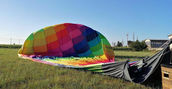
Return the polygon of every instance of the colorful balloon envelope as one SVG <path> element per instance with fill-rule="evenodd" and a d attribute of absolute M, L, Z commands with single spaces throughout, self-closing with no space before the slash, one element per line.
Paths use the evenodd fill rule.
<path fill-rule="evenodd" d="M 65 67 L 74 67 L 81 68 L 96 65 L 100 65 L 104 63 L 107 63 L 114 62 L 114 53 L 109 42 L 108 41 L 102 34 L 96 31 L 89 27 L 80 24 L 64 23 L 65 24 L 60 24 L 52 26 L 46 27 L 37 31 L 38 32 L 31 33 L 29 37 L 25 40 L 24 44 L 20 50 L 18 55 L 23 58 L 47 64 Z"/>

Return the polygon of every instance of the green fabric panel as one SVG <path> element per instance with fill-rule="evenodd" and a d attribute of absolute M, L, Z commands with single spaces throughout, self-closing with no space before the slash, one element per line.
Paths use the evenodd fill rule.
<path fill-rule="evenodd" d="M 89 70 L 95 72 L 103 72 L 102 68 L 102 64 L 98 64 L 97 66 L 97 64 L 93 64 L 93 65 L 88 66 L 83 69 Z"/>
<path fill-rule="evenodd" d="M 95 46 L 90 48 L 90 49 L 92 52 L 96 51 L 100 49 L 102 49 L 102 45 L 101 42 Z"/>
<path fill-rule="evenodd" d="M 106 56 L 106 57 L 110 58 L 114 58 L 114 53 L 108 40 L 100 33 L 99 34 L 100 39 L 101 37 L 101 41 L 103 45 L 103 51 Z"/>
<path fill-rule="evenodd" d="M 103 70 L 101 69 L 96 69 L 94 70 L 90 70 L 88 71 L 99 72 L 103 72 Z"/>
<path fill-rule="evenodd" d="M 100 33 L 99 32 L 99 37 L 100 37 L 103 44 L 104 45 L 105 44 L 106 45 L 110 45 L 109 41 Z"/>
<path fill-rule="evenodd" d="M 92 53 L 87 57 L 94 57 L 93 53 Z"/>
<path fill-rule="evenodd" d="M 103 55 L 104 54 L 103 49 L 99 49 L 99 50 L 93 52 L 93 55 L 98 56 Z"/>
<path fill-rule="evenodd" d="M 91 65 L 88 65 L 83 68 L 85 68 L 89 69 L 94 68 L 102 68 L 102 64 L 95 64 Z"/>
<path fill-rule="evenodd" d="M 103 39 L 103 44 L 106 45 L 110 45 L 110 44 L 107 39 Z"/>
<path fill-rule="evenodd" d="M 101 33 L 97 32 L 98 33 L 100 38 L 102 39 L 105 38 Z"/>
<path fill-rule="evenodd" d="M 44 30 L 45 29 L 41 29 L 35 32 L 36 33 L 43 32 Z"/>
<path fill-rule="evenodd" d="M 33 40 L 33 34 L 34 33 L 30 34 L 28 38 L 25 40 Z"/>

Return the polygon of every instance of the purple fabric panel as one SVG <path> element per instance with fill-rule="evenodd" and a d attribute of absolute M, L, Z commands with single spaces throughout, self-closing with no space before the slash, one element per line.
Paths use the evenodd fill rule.
<path fill-rule="evenodd" d="M 62 51 L 65 51 L 73 47 L 73 45 L 72 40 L 69 41 L 64 44 L 60 46 L 62 47 L 60 47 Z"/>
<path fill-rule="evenodd" d="M 84 40 L 84 36 L 81 35 L 73 39 L 73 43 L 74 45 L 77 44 L 83 40 Z"/>
<path fill-rule="evenodd" d="M 75 52 L 74 48 L 71 48 L 65 51 L 63 51 L 63 55 L 64 57 L 73 56 L 77 56 L 77 54 Z"/>
<path fill-rule="evenodd" d="M 62 57 L 63 56 L 62 52 L 60 48 L 55 48 L 57 49 L 49 50 L 48 51 L 48 55 L 46 56 L 57 56 Z"/>
<path fill-rule="evenodd" d="M 71 38 L 72 38 L 72 39 L 77 37 L 81 35 L 82 34 L 79 29 L 76 29 L 74 30 L 69 33 Z"/>

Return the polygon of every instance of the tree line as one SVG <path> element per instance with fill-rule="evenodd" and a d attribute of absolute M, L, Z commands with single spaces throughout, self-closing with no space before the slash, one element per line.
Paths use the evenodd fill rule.
<path fill-rule="evenodd" d="M 138 40 L 134 41 L 133 41 L 129 44 L 128 45 L 129 49 L 130 48 L 134 51 L 142 51 L 146 49 L 147 49 L 147 45 L 146 45 L 145 41 L 141 41 Z M 114 43 L 111 45 L 115 48 L 116 47 L 124 47 L 123 43 L 119 41 L 116 42 L 118 43 Z"/>

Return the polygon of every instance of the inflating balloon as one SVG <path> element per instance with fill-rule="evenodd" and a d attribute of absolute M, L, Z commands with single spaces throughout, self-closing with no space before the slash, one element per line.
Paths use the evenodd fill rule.
<path fill-rule="evenodd" d="M 19 51 L 19 56 L 23 58 L 29 59 L 35 61 L 47 64 L 60 66 L 67 67 L 80 67 L 89 66 L 95 64 L 100 64 L 105 63 L 114 62 L 114 53 L 107 39 L 100 33 L 86 26 L 80 24 L 64 23 L 65 24 L 60 24 L 43 28 L 33 33 L 27 38 L 22 47 Z"/>
<path fill-rule="evenodd" d="M 159 67 L 160 69 L 160 64 L 170 64 L 170 57 L 169 55 L 171 54 L 170 47 L 172 48 L 170 44 L 172 44 L 172 40 L 167 41 L 163 46 L 164 47 L 161 51 L 150 57 L 147 57 L 141 60 L 137 61 L 129 62 L 130 61 L 115 62 L 114 59 L 114 53 L 107 39 L 100 33 L 86 26 L 80 24 L 76 24 L 67 23 L 46 27 L 33 33 L 27 38 L 22 47 L 19 51 L 19 57 L 20 57 L 34 61 L 55 66 L 66 67 L 71 68 L 88 70 L 101 73 L 101 74 L 115 77 L 122 78 L 126 80 L 138 83 L 142 83 L 149 79 L 151 75 L 156 75 L 155 72 Z"/>

